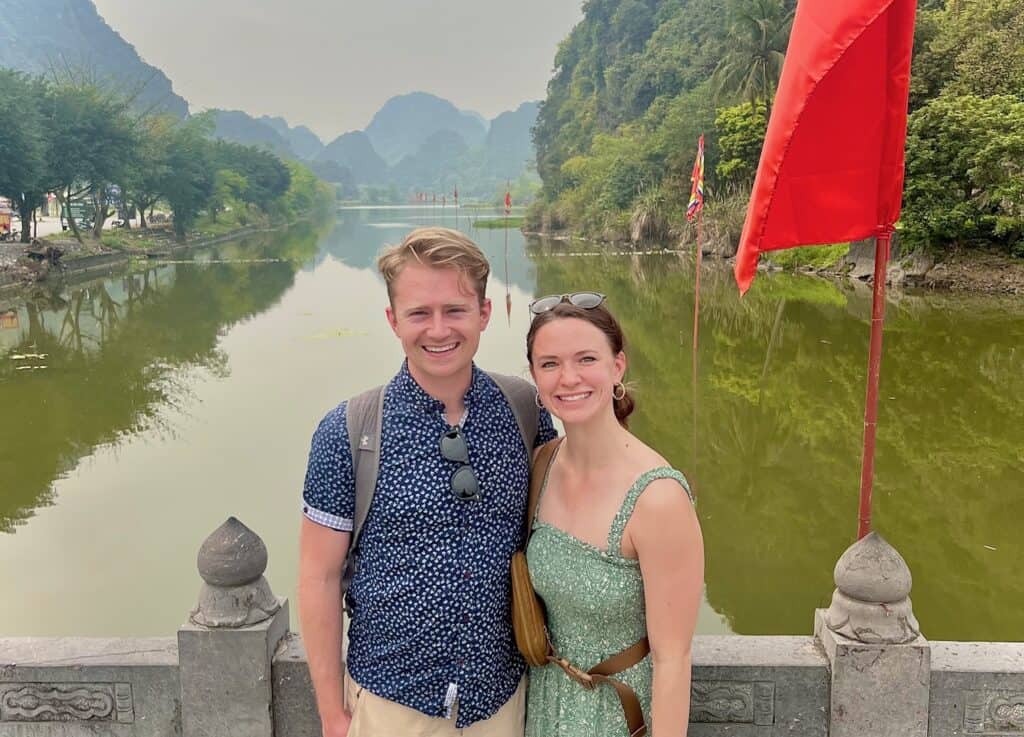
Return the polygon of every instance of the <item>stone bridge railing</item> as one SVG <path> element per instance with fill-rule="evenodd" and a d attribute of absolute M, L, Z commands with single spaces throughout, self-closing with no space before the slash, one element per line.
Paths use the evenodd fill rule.
<path fill-rule="evenodd" d="M 813 637 L 698 636 L 695 640 L 690 733 L 691 737 L 867 737 L 1024 736 L 1024 643 L 928 642 L 920 633 L 909 602 L 911 575 L 901 555 L 874 533 L 850 548 L 835 566 L 836 589 L 830 609 L 815 612 Z M 0 737 L 320 737 L 319 724 L 301 637 L 290 632 L 288 601 L 274 596 L 263 575 L 268 552 L 258 536 L 232 517 L 209 537 L 198 553 L 202 582 L 197 608 L 175 637 L 132 639 L 54 638 L 0 638 Z"/>

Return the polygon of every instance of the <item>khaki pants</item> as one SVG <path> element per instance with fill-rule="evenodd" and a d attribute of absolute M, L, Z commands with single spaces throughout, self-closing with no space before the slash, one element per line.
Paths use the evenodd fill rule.
<path fill-rule="evenodd" d="M 526 693 L 525 676 L 521 681 L 511 698 L 489 719 L 477 722 L 463 729 L 455 728 L 458 703 L 456 699 L 451 720 L 428 716 L 416 710 L 380 697 L 359 686 L 346 671 L 345 678 L 345 695 L 346 707 L 353 718 L 347 737 L 523 737 Z"/>

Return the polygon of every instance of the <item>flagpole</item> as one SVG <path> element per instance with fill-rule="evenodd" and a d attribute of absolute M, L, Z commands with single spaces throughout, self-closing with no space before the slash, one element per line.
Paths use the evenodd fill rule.
<path fill-rule="evenodd" d="M 700 279 L 702 260 L 702 209 L 697 212 L 697 226 L 695 264 L 695 296 L 694 311 L 693 334 L 693 351 L 695 358 L 698 348 L 699 318 L 700 294 Z"/>
<path fill-rule="evenodd" d="M 883 226 L 876 237 L 876 242 L 871 329 L 864 423 L 864 440 L 858 525 L 858 539 L 864 538 L 871 530 L 872 514 L 872 501 L 877 422 L 878 392 L 882 351 L 883 324 L 884 320 L 886 269 L 889 257 L 893 226 Z"/>

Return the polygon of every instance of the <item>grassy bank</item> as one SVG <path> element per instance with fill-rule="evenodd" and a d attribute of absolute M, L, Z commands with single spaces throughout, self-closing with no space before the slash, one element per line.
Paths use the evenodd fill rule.
<path fill-rule="evenodd" d="M 785 270 L 794 271 L 804 269 L 822 270 L 836 267 L 849 250 L 849 243 L 842 243 L 824 246 L 793 248 L 791 249 L 769 252 L 762 257 L 769 260 L 773 264 Z"/>
<path fill-rule="evenodd" d="M 472 224 L 474 228 L 495 229 L 503 229 L 505 228 L 518 229 L 522 227 L 524 222 L 524 217 L 519 216 L 513 217 L 474 220 Z"/>

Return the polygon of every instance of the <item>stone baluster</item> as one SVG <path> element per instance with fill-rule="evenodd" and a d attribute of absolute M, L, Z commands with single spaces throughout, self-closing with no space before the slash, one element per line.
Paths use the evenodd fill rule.
<path fill-rule="evenodd" d="M 815 613 L 815 635 L 825 650 L 830 666 L 831 692 L 830 737 L 927 737 L 930 678 L 930 645 L 920 632 L 909 598 L 912 582 L 910 570 L 901 555 L 875 531 L 847 549 L 836 564 L 834 575 L 836 587 L 830 608 Z"/>
<path fill-rule="evenodd" d="M 271 663 L 275 649 L 289 627 L 287 599 L 275 597 L 263 575 L 267 564 L 267 550 L 261 538 L 232 516 L 206 539 L 199 551 L 197 563 L 202 580 L 198 605 L 178 632 L 181 694 L 182 737 L 273 737 Z"/>

